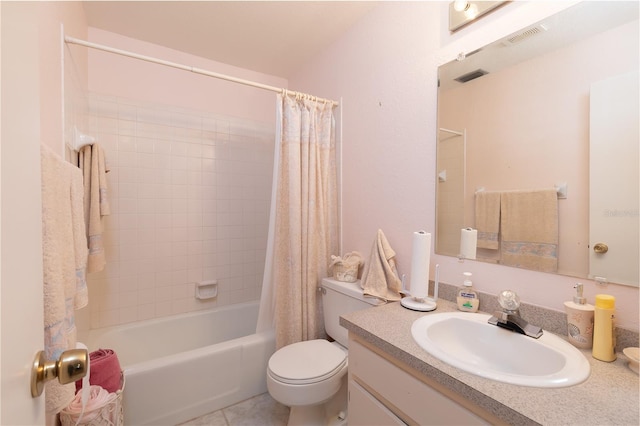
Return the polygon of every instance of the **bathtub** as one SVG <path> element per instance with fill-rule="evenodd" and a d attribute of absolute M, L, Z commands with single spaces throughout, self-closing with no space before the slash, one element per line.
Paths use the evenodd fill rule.
<path fill-rule="evenodd" d="M 266 392 L 266 371 L 269 358 L 275 351 L 275 336 L 273 331 L 255 334 L 259 302 L 249 302 L 196 312 L 94 330 L 81 337 L 90 349 L 113 349 L 117 354 L 126 379 L 126 385 L 123 393 L 124 409 L 124 424 L 129 425 L 174 425 Z"/>

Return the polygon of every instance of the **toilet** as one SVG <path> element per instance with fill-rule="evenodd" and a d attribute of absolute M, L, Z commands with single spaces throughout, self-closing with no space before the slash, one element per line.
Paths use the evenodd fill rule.
<path fill-rule="evenodd" d="M 284 347 L 275 352 L 269 360 L 267 374 L 267 387 L 270 394 L 275 400 L 290 407 L 289 425 L 346 425 L 347 401 L 348 331 L 339 324 L 340 315 L 380 304 L 381 300 L 364 296 L 359 281 L 351 283 L 325 278 L 320 285 L 323 298 L 323 313 L 326 332 L 334 341 L 318 339 L 295 343 Z"/>

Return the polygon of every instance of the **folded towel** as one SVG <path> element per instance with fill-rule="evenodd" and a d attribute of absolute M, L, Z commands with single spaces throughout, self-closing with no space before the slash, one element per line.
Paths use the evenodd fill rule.
<path fill-rule="evenodd" d="M 397 274 L 395 263 L 395 259 L 396 254 L 388 242 L 382 230 L 378 230 L 377 235 L 374 241 L 369 260 L 363 273 L 362 281 L 361 285 L 366 296 L 373 296 L 385 301 L 395 301 L 400 300 L 401 281 Z"/>
<path fill-rule="evenodd" d="M 91 385 L 89 395 L 84 407 L 82 401 L 82 393 L 77 393 L 71 402 L 62 412 L 63 417 L 70 422 L 63 422 L 69 424 L 77 424 L 80 420 L 83 425 L 88 425 L 94 420 L 99 420 L 104 421 L 105 419 L 99 417 L 101 414 L 100 408 L 116 400 L 117 394 L 108 392 L 107 390 L 97 385 Z M 116 424 L 114 419 L 112 424 Z M 101 422 L 95 424 L 104 424 Z"/>
<path fill-rule="evenodd" d="M 120 389 L 121 383 L 121 368 L 116 352 L 110 349 L 100 349 L 89 353 L 90 365 L 90 374 L 89 381 L 90 385 L 98 385 L 110 392 L 115 392 Z M 76 381 L 76 391 L 82 390 L 82 380 Z"/>
<path fill-rule="evenodd" d="M 500 206 L 501 192 L 496 192 L 478 191 L 475 196 L 475 220 L 477 232 L 477 248 L 493 249 L 497 250 L 499 246 Z"/>
<path fill-rule="evenodd" d="M 41 146 L 43 269 L 43 283 L 45 355 L 47 359 L 58 359 L 64 350 L 75 348 L 76 342 L 75 310 L 85 306 L 88 300 L 85 276 L 85 270 L 87 258 L 87 245 L 84 230 L 82 175 L 79 169 L 61 158 L 45 145 Z M 46 413 L 57 413 L 68 404 L 74 395 L 73 385 L 62 385 L 55 381 L 51 381 L 45 387 Z"/>
<path fill-rule="evenodd" d="M 89 254 L 87 272 L 94 272 L 101 271 L 104 267 L 106 263 L 102 236 L 103 230 L 101 220 L 102 217 L 110 214 L 110 208 L 107 196 L 107 184 L 106 175 L 107 171 L 104 152 L 99 144 L 95 143 L 92 145 L 88 145 L 82 148 L 79 153 L 79 165 L 83 172 L 84 178 L 84 214 L 86 225 L 86 235 L 88 242 Z"/>
<path fill-rule="evenodd" d="M 544 190 L 503 192 L 501 198 L 501 264 L 548 272 L 556 272 L 558 264 L 557 250 L 558 246 L 558 202 L 556 190 L 552 189 Z"/>

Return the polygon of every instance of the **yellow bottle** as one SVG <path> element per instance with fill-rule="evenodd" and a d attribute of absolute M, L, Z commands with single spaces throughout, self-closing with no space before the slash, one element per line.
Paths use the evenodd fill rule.
<path fill-rule="evenodd" d="M 593 343 L 592 356 L 597 359 L 608 362 L 616 360 L 615 347 L 616 342 L 615 333 L 615 297 L 608 295 L 600 294 L 595 296 L 594 328 L 593 337 Z"/>

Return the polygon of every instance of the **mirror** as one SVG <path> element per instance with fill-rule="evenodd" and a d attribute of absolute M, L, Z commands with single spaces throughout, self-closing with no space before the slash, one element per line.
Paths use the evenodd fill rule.
<path fill-rule="evenodd" d="M 436 254 L 460 257 L 462 228 L 475 228 L 487 218 L 476 215 L 476 200 L 494 192 L 502 194 L 520 191 L 555 190 L 557 194 L 557 229 L 555 252 L 556 263 L 551 270 L 534 263 L 508 264 L 513 266 L 634 286 L 638 286 L 638 113 L 628 113 L 629 108 L 638 108 L 638 90 L 627 89 L 629 106 L 603 105 L 596 92 L 610 93 L 607 84 L 613 81 L 637 81 L 639 58 L 638 2 L 591 2 L 580 3 L 523 30 L 474 51 L 458 55 L 459 59 L 439 67 L 437 157 Z M 598 120 L 612 123 L 611 114 L 615 117 L 629 116 L 622 133 L 632 142 L 615 149 L 610 148 L 612 132 L 599 130 Z M 598 152 L 616 153 L 617 158 L 607 158 L 606 165 L 613 180 L 606 185 L 595 185 L 590 169 L 601 169 Z M 506 265 L 502 248 L 481 248 L 479 243 L 475 260 Z M 531 229 L 540 219 L 540 205 L 534 203 L 518 226 Z M 608 252 L 593 252 L 597 242 L 608 245 Z M 626 229 L 622 238 L 612 235 L 617 228 Z M 619 261 L 616 267 L 602 267 L 608 261 Z M 602 191 L 605 201 L 592 205 Z M 629 269 L 619 275 L 615 269 L 621 267 Z M 599 230 L 589 229 L 600 221 Z"/>

